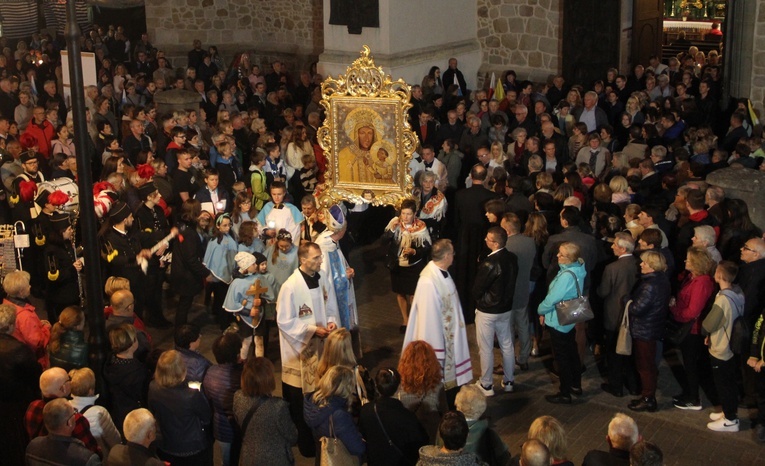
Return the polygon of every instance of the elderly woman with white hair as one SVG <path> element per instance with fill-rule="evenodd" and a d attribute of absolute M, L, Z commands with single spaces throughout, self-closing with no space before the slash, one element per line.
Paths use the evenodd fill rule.
<path fill-rule="evenodd" d="M 480 457 L 483 461 L 489 464 L 508 464 L 510 457 L 509 450 L 497 433 L 489 425 L 488 420 L 481 418 L 485 411 L 487 406 L 486 398 L 477 385 L 469 384 L 461 387 L 455 399 L 455 406 L 457 410 L 464 414 L 469 428 L 468 436 L 463 451 L 474 453 Z M 439 435 L 436 441 L 437 445 L 442 446 L 443 442 Z M 489 440 L 484 436 L 489 435 Z"/>
<path fill-rule="evenodd" d="M 47 368 L 49 364 L 48 355 L 46 350 L 51 336 L 51 324 L 46 320 L 42 320 L 37 316 L 35 307 L 28 300 L 31 291 L 30 274 L 25 271 L 13 271 L 7 275 L 3 281 L 3 288 L 7 295 L 3 302 L 14 307 L 16 311 L 15 329 L 13 335 L 16 339 L 28 345 L 34 352 L 39 362 L 43 368 Z"/>
<path fill-rule="evenodd" d="M 0 307 L 0 364 L 5 369 L 0 372 L 0 397 L 4 404 L 4 420 L 0 424 L 0 435 L 5 441 L 7 446 L 4 450 L 4 460 L 11 464 L 23 464 L 27 437 L 23 421 L 26 410 L 30 403 L 40 397 L 39 383 L 41 372 L 41 368 L 34 353 L 30 347 L 13 337 L 16 320 L 16 310 L 14 306 L 3 303 Z"/>
<path fill-rule="evenodd" d="M 694 227 L 694 235 L 692 238 L 692 246 L 705 249 L 716 264 L 722 260 L 721 254 L 716 246 L 716 234 L 714 228 L 708 225 L 702 225 Z"/>
<path fill-rule="evenodd" d="M 418 209 L 415 215 L 426 224 L 432 241 L 439 240 L 445 219 L 448 204 L 444 195 L 436 186 L 437 177 L 435 173 L 428 171 L 423 171 L 420 180 L 421 188 L 416 194 L 418 197 Z"/>

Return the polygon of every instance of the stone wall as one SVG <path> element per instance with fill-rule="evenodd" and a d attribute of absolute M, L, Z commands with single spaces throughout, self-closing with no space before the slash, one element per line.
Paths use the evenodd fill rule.
<path fill-rule="evenodd" d="M 478 29 L 477 34 L 482 47 L 482 72 L 500 72 L 509 68 L 515 69 L 519 79 L 545 80 L 549 75 L 558 73 L 561 68 L 560 36 L 561 26 L 560 0 L 477 0 Z"/>
<path fill-rule="evenodd" d="M 260 63 L 277 58 L 285 60 L 290 68 L 303 67 L 315 60 L 324 47 L 323 28 L 323 9 L 322 0 L 281 0 L 277 1 L 227 0 L 145 0 L 147 28 L 153 42 L 163 49 L 176 65 L 185 65 L 187 51 L 191 49 L 194 39 L 200 39 L 204 47 L 216 44 L 226 60 L 232 59 L 234 53 L 245 50 L 254 50 Z"/>
<path fill-rule="evenodd" d="M 755 0 L 756 7 L 756 19 L 753 23 L 754 33 L 751 39 L 751 44 L 754 52 L 753 59 L 750 63 L 748 57 L 740 57 L 742 61 L 748 61 L 740 67 L 745 69 L 745 65 L 751 63 L 751 87 L 749 97 L 760 112 L 761 118 L 763 114 L 762 112 L 765 107 L 765 0 Z"/>

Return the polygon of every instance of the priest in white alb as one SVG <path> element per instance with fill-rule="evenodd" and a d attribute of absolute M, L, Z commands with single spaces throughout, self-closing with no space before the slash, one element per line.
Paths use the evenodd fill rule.
<path fill-rule="evenodd" d="M 448 239 L 435 241 L 431 251 L 432 259 L 420 274 L 413 300 L 403 346 L 405 348 L 411 341 L 422 340 L 427 342 L 432 346 L 443 369 L 443 382 L 451 406 L 459 387 L 472 381 L 473 375 L 465 324 L 459 297 L 453 280 L 448 271 L 454 259 L 454 247 Z"/>
<path fill-rule="evenodd" d="M 298 446 L 301 454 L 306 457 L 315 457 L 314 439 L 310 428 L 306 425 L 303 416 L 303 395 L 315 391 L 316 381 L 316 371 L 324 340 L 337 326 L 339 319 L 333 287 L 325 276 L 320 273 L 322 262 L 322 252 L 316 243 L 303 243 L 298 250 L 299 266 L 281 287 L 277 300 L 277 322 L 279 334 L 282 370 L 282 382 L 283 398 L 290 404 L 290 415 L 298 430 Z"/>

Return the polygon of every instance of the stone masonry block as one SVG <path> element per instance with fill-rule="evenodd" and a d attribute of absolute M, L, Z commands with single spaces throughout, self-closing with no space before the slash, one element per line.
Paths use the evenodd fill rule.
<path fill-rule="evenodd" d="M 520 50 L 529 51 L 533 51 L 538 49 L 539 37 L 528 34 L 523 34 L 520 39 L 519 48 Z"/>

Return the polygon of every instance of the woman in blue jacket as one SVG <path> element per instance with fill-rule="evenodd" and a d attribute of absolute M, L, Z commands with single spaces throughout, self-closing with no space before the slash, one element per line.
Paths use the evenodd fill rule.
<path fill-rule="evenodd" d="M 665 271 L 667 267 L 666 260 L 661 253 L 654 251 L 645 251 L 640 256 L 640 263 L 641 275 L 630 296 L 631 302 L 628 309 L 633 353 L 636 368 L 640 377 L 642 386 L 641 397 L 632 401 L 628 406 L 632 411 L 656 411 L 657 403 L 655 398 L 658 370 L 656 361 L 657 343 L 663 336 L 665 323 L 669 310 L 669 302 L 671 294 L 669 279 Z"/>
<path fill-rule="evenodd" d="M 551 283 L 547 295 L 537 308 L 540 316 L 540 323 L 547 326 L 550 332 L 552 348 L 560 375 L 560 388 L 557 394 L 545 396 L 547 402 L 571 404 L 571 393 L 582 395 L 581 382 L 581 363 L 578 353 L 575 336 L 574 325 L 561 325 L 558 321 L 555 305 L 561 301 L 576 298 L 581 290 L 585 280 L 586 272 L 583 261 L 580 257 L 580 249 L 576 244 L 569 242 L 564 242 L 559 247 L 557 258 L 560 269 L 558 273 Z"/>
<path fill-rule="evenodd" d="M 351 455 L 362 457 L 366 450 L 366 444 L 353 420 L 350 410 L 351 404 L 355 390 L 355 377 L 352 370 L 343 366 L 334 366 L 328 370 L 320 380 L 316 391 L 312 394 L 306 395 L 304 402 L 304 414 L 306 423 L 313 431 L 314 437 L 318 440 L 324 437 L 334 437 L 340 440 Z M 330 426 L 332 430 L 332 436 L 330 432 Z"/>

